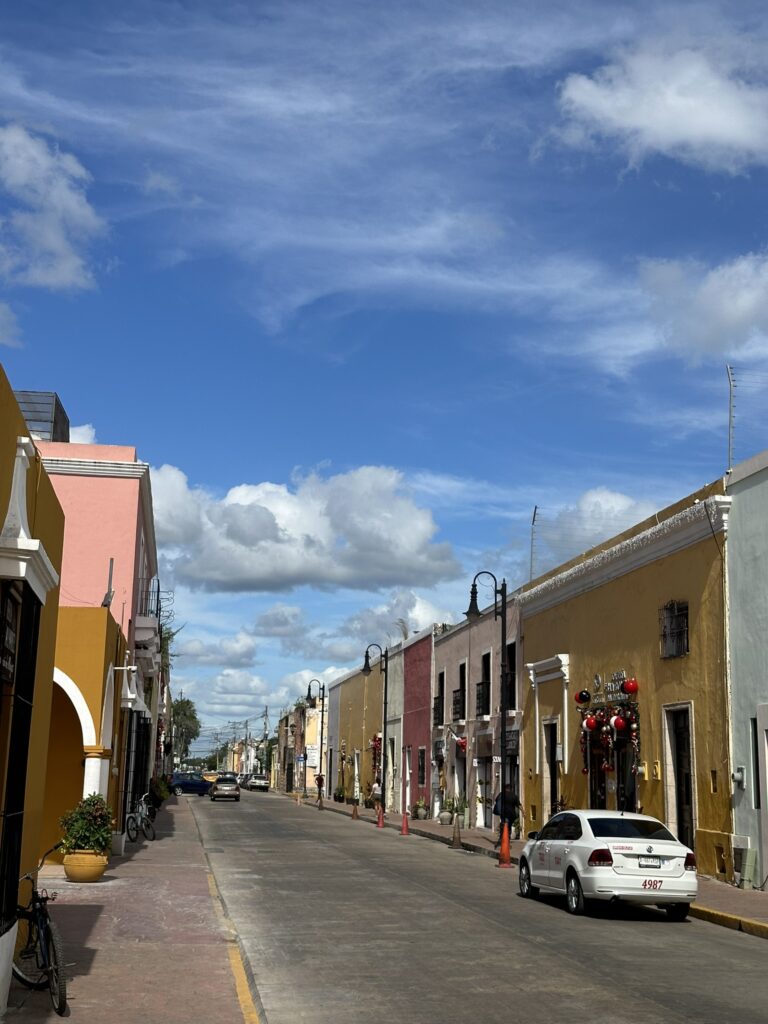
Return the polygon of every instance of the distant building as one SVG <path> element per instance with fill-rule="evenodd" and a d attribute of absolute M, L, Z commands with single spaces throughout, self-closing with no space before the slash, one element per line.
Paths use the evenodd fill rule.
<path fill-rule="evenodd" d="M 15 391 L 14 395 L 26 422 L 31 436 L 37 440 L 70 442 L 70 424 L 69 419 L 57 394 L 53 392 L 27 391 Z"/>

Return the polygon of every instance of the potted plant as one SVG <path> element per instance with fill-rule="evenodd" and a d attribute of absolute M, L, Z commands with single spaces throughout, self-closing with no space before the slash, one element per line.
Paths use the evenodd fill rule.
<path fill-rule="evenodd" d="M 345 794 L 343 786 L 339 784 L 335 789 L 333 794 L 333 798 L 335 802 L 344 802 Z"/>
<path fill-rule="evenodd" d="M 92 882 L 100 879 L 106 869 L 111 848 L 113 820 L 112 813 L 103 796 L 93 793 L 81 800 L 75 808 L 65 813 L 59 822 L 63 832 L 61 847 L 64 853 L 64 868 L 68 879 L 72 881 Z"/>
<path fill-rule="evenodd" d="M 444 800 L 441 810 L 438 815 L 438 819 L 442 825 L 448 825 L 452 823 L 454 808 L 454 802 L 453 798 L 449 797 Z"/>
<path fill-rule="evenodd" d="M 426 799 L 421 795 L 417 800 L 414 806 L 416 811 L 415 817 L 421 820 L 423 820 L 427 818 L 428 809 Z"/>
<path fill-rule="evenodd" d="M 469 824 L 469 817 L 468 802 L 466 796 L 462 796 L 457 799 L 455 805 L 455 813 L 460 816 L 461 824 L 464 829 L 468 828 Z"/>

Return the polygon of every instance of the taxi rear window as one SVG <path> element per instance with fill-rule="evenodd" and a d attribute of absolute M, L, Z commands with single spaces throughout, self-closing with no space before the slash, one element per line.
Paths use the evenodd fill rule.
<path fill-rule="evenodd" d="M 675 841 L 675 838 L 662 823 L 651 819 L 647 820 L 642 820 L 619 817 L 613 818 L 601 817 L 589 819 L 589 824 L 593 834 L 596 838 L 616 838 L 659 841 L 664 840 Z"/>

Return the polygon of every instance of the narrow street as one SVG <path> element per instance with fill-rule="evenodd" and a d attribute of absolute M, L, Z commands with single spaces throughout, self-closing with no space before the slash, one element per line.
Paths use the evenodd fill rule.
<path fill-rule="evenodd" d="M 442 844 L 381 829 L 272 794 L 244 793 L 240 803 L 213 803 L 204 799 L 189 798 L 227 912 L 239 933 L 269 1024 L 343 1024 L 365 1020 L 432 1024 L 449 1016 L 491 1024 L 522 1018 L 530 1024 L 576 1024 L 606 1017 L 616 1024 L 674 1024 L 695 1019 L 702 1024 L 743 1020 L 757 1024 L 768 1021 L 768 988 L 765 941 L 695 920 L 676 925 L 654 909 L 600 908 L 591 917 L 571 918 L 559 900 L 523 901 L 517 894 L 517 870 L 500 870 L 491 858 L 454 851 Z"/>

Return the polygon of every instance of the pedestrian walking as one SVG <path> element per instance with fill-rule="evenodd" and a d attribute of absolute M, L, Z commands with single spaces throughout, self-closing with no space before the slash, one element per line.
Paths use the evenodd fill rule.
<path fill-rule="evenodd" d="M 322 802 L 324 782 L 324 776 L 319 772 L 315 777 L 315 782 L 317 789 L 316 801 L 314 802 L 317 804 L 321 804 Z"/>
<path fill-rule="evenodd" d="M 503 795 L 501 790 L 495 800 L 492 813 L 500 818 L 498 836 L 494 848 L 499 848 L 503 832 L 503 827 L 506 822 L 509 826 L 511 835 L 513 822 L 518 819 L 523 810 L 518 795 L 512 791 L 512 786 L 508 783 L 504 785 Z"/>
<path fill-rule="evenodd" d="M 381 807 L 382 788 L 379 777 L 377 776 L 371 788 L 371 796 L 373 801 L 375 813 L 376 811 L 377 815 Z"/>

